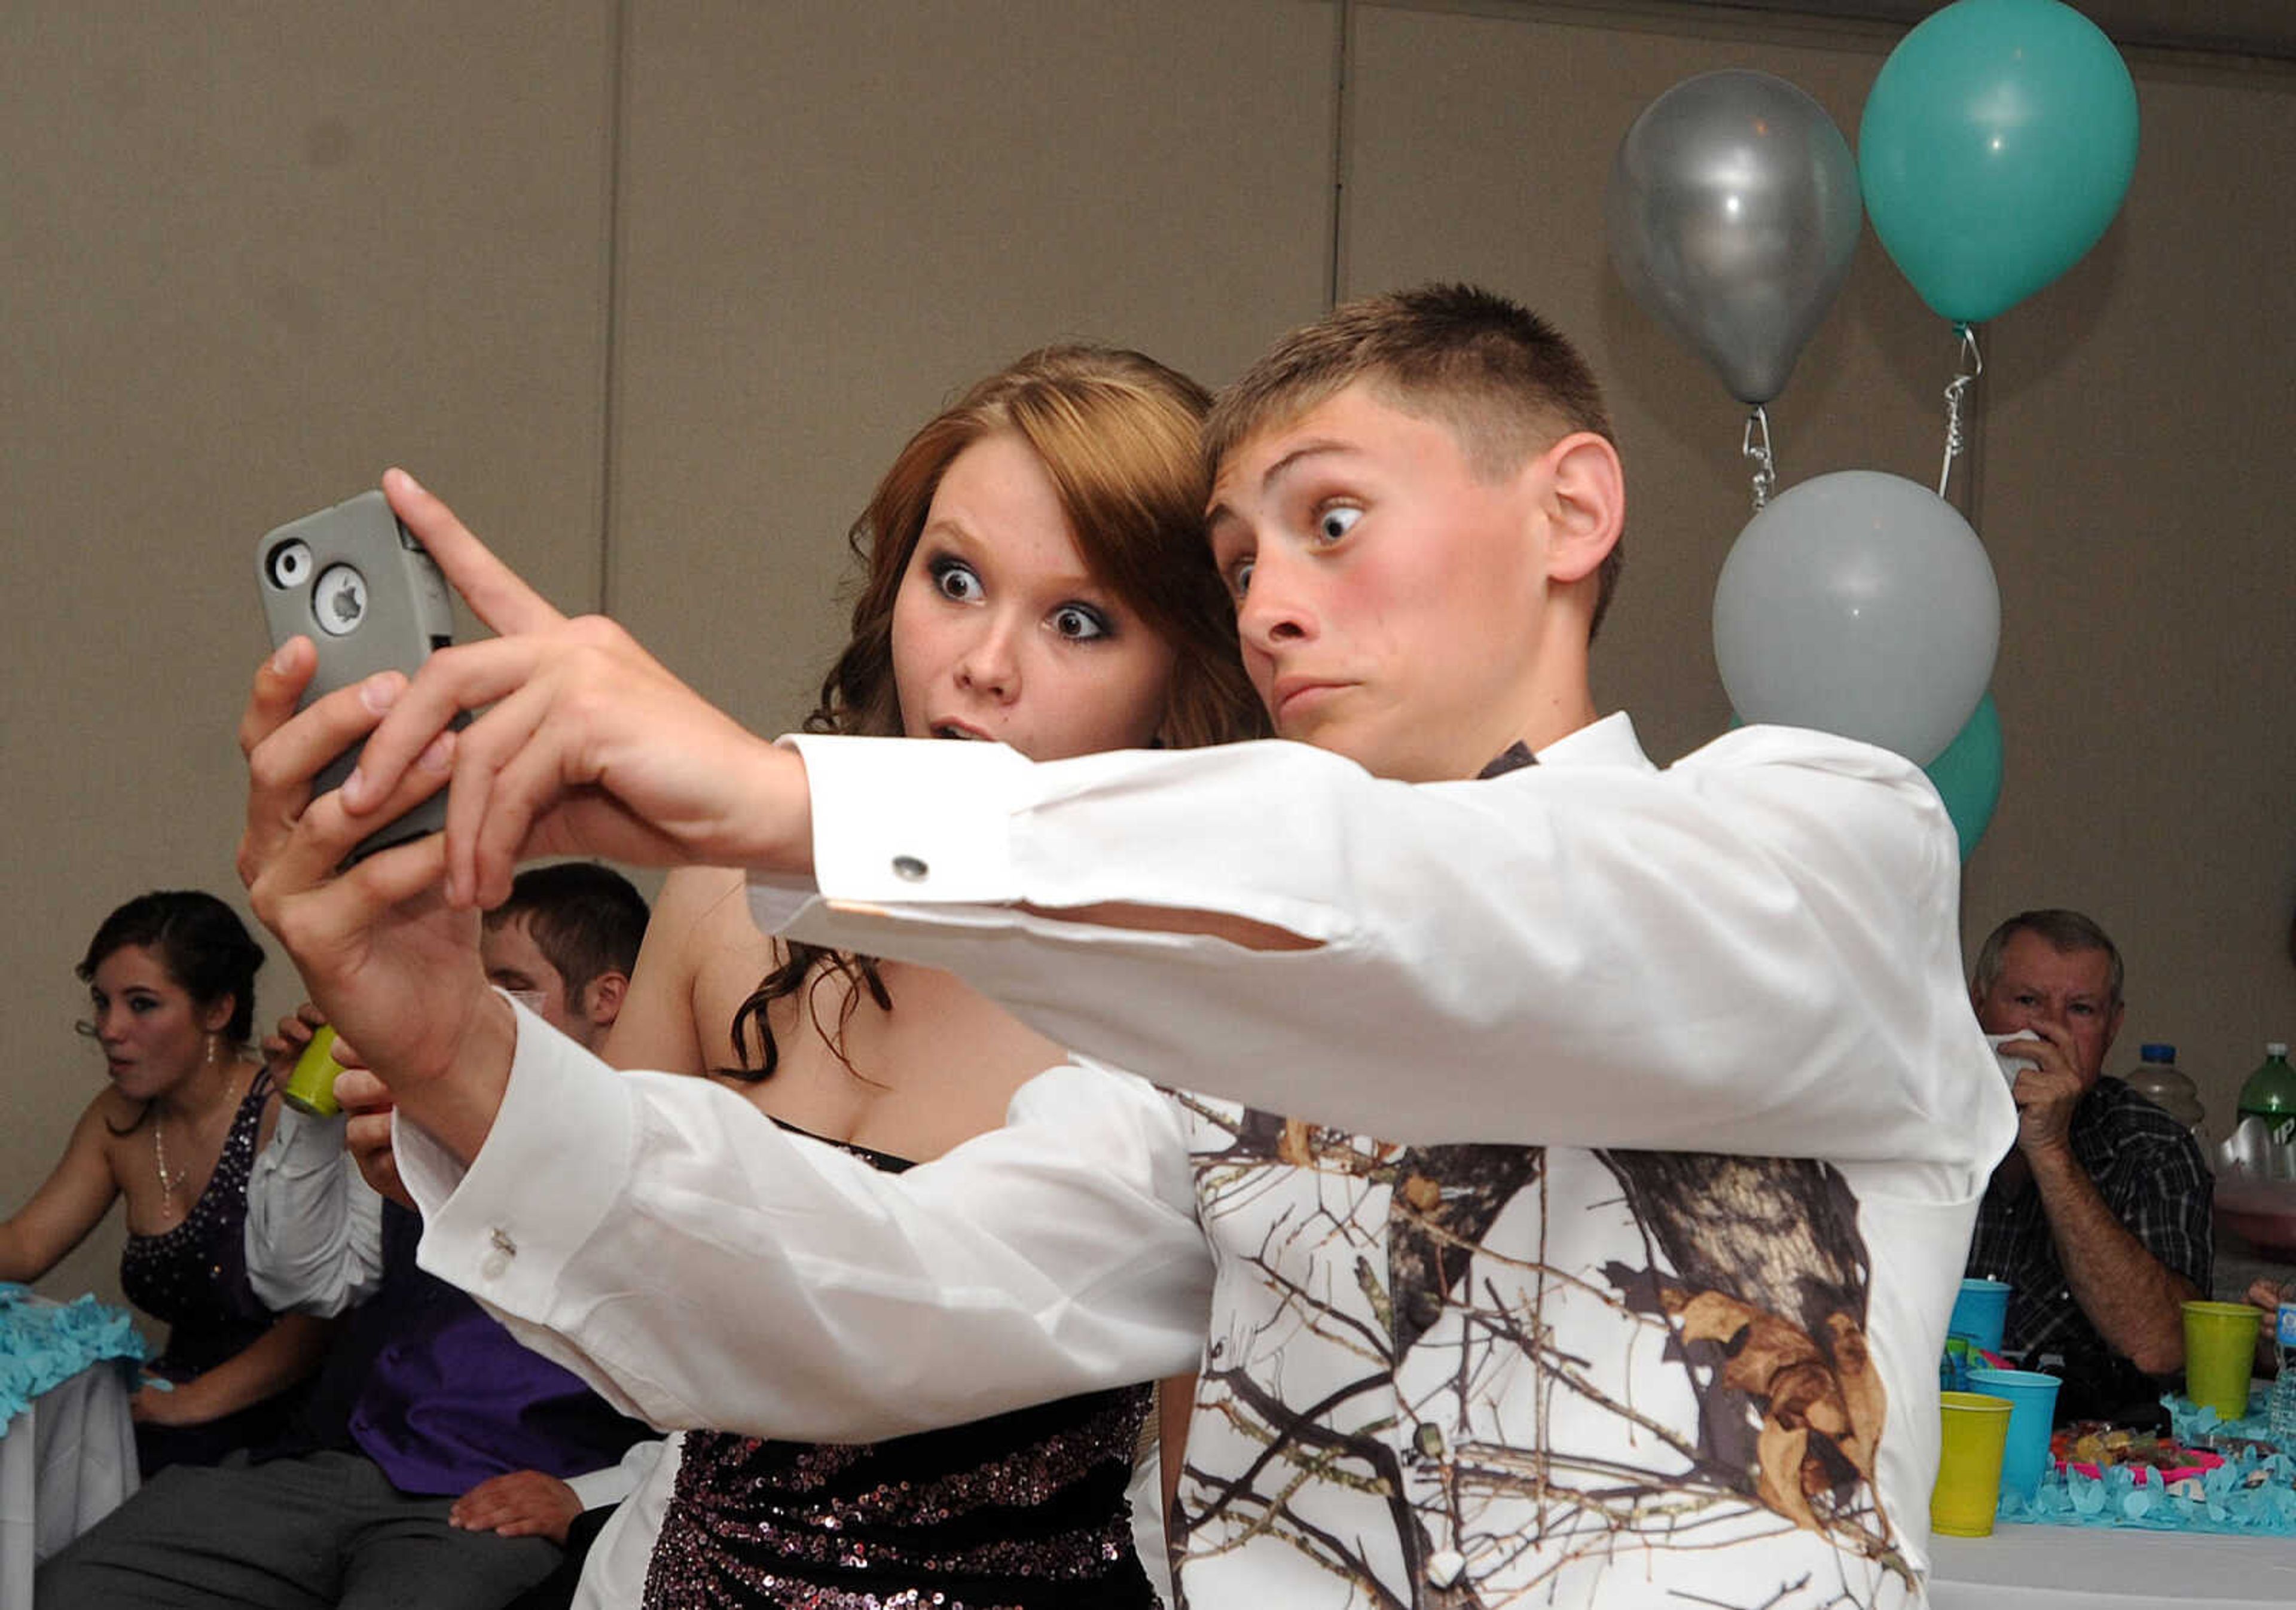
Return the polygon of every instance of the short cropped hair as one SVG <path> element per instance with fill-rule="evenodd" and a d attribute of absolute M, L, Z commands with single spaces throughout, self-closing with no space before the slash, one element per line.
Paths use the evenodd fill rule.
<path fill-rule="evenodd" d="M 2108 1004 L 2121 1003 L 2124 980 L 2123 960 L 2114 942 L 2094 919 L 2080 912 L 2058 907 L 2022 911 L 2003 921 L 1985 940 L 1974 966 L 1972 993 L 1980 997 L 1988 993 L 2003 976 L 2003 953 L 2011 939 L 2021 933 L 2033 933 L 2062 955 L 2087 951 L 2102 951 L 2108 960 Z"/>
<path fill-rule="evenodd" d="M 570 862 L 529 869 L 516 875 L 508 898 L 483 919 L 489 931 L 522 918 L 537 948 L 563 978 L 569 1003 L 578 1002 L 589 984 L 603 974 L 633 972 L 649 917 L 648 905 L 633 885 L 620 874 L 597 862 Z"/>
<path fill-rule="evenodd" d="M 1215 478 L 1223 462 L 1249 441 L 1289 425 L 1351 384 L 1366 383 L 1390 405 L 1448 429 L 1477 475 L 1490 482 L 1503 478 L 1566 435 L 1587 430 L 1617 445 L 1610 417 L 1593 371 L 1571 343 L 1539 315 L 1503 297 L 1467 284 L 1435 283 L 1345 303 L 1288 336 L 1217 396 L 1202 437 L 1208 470 Z M 1600 567 L 1592 626 L 1600 626 L 1623 565 L 1623 542 L 1615 544 Z"/>

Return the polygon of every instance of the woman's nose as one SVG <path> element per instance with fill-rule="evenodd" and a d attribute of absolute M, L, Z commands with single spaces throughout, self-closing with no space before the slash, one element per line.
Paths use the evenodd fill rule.
<path fill-rule="evenodd" d="M 972 691 L 1004 701 L 1016 696 L 1020 683 L 1020 657 L 1015 622 L 993 617 L 984 621 L 957 661 L 956 675 L 959 684 Z"/>

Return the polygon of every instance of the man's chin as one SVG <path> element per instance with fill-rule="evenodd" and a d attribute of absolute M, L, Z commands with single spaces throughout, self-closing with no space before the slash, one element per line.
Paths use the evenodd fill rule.
<path fill-rule="evenodd" d="M 1362 725 L 1336 719 L 1286 723 L 1296 730 L 1279 730 L 1279 736 L 1347 758 L 1375 776 L 1410 780 L 1409 764 L 1392 743 L 1383 742 L 1379 733 L 1365 730 Z"/>

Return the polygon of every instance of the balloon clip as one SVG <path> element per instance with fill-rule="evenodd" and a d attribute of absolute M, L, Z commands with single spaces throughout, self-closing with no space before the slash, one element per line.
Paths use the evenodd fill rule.
<path fill-rule="evenodd" d="M 1955 327 L 1962 346 L 1956 376 L 1944 389 L 1947 415 L 1946 438 L 1938 490 L 1939 497 L 1946 499 L 1954 461 L 1964 449 L 1964 411 L 1966 395 L 1975 380 L 1983 372 L 1983 363 L 1972 325 L 1957 322 Z"/>
<path fill-rule="evenodd" d="M 1776 485 L 1775 461 L 1765 406 L 1757 404 L 1748 416 L 1742 441 L 1742 454 L 1755 465 L 1751 476 L 1751 500 L 1753 508 L 1758 513 L 1766 507 Z"/>

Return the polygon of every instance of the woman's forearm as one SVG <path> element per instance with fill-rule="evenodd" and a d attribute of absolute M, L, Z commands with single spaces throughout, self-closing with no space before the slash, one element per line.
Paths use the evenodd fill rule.
<path fill-rule="evenodd" d="M 323 1360 L 336 1322 L 302 1314 L 284 1314 L 250 1345 L 216 1367 L 176 1385 L 176 1393 L 188 1396 L 189 1423 L 209 1422 L 267 1399 L 314 1373 Z"/>

